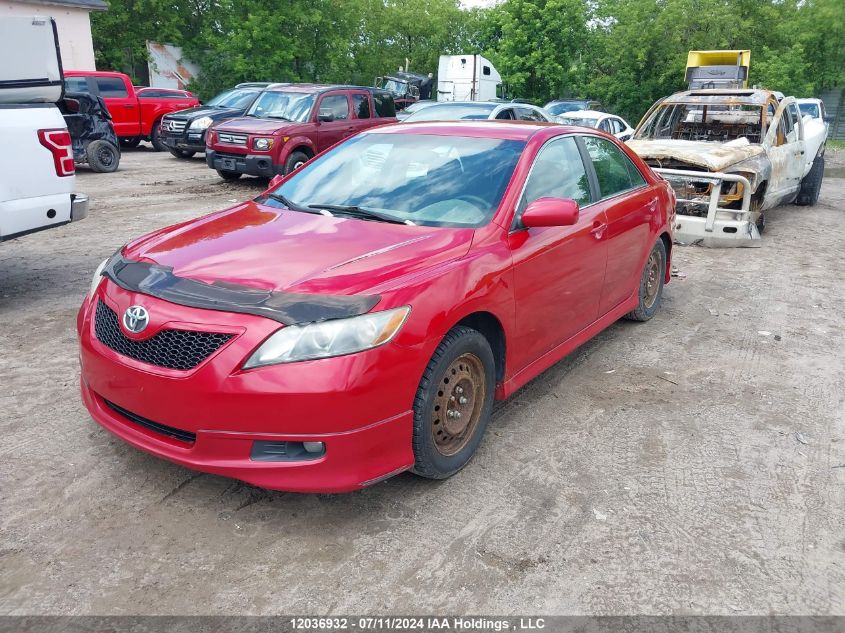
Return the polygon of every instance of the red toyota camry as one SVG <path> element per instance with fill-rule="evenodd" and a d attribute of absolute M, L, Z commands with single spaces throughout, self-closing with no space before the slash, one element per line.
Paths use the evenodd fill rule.
<path fill-rule="evenodd" d="M 370 130 L 333 147 L 249 202 L 150 234 L 128 244 L 98 268 L 78 316 L 83 401 L 96 422 L 132 445 L 189 468 L 229 476 L 267 488 L 297 491 L 350 491 L 410 469 L 423 477 L 446 478 L 466 465 L 482 440 L 494 398 L 501 400 L 619 318 L 647 321 L 657 311 L 668 272 L 674 202 L 672 190 L 626 147 L 600 131 L 541 124 L 486 122 L 399 124 Z"/>

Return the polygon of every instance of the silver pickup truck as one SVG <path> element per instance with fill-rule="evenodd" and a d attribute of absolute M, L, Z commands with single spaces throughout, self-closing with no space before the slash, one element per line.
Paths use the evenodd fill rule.
<path fill-rule="evenodd" d="M 806 129 L 794 97 L 781 97 L 771 91 L 755 89 L 705 89 L 680 92 L 656 102 L 644 117 L 628 145 L 673 186 L 677 197 L 675 239 L 682 243 L 698 243 L 708 246 L 759 246 L 760 234 L 765 226 L 765 211 L 781 204 L 813 205 L 817 201 L 823 176 L 826 133 L 814 127 Z"/>

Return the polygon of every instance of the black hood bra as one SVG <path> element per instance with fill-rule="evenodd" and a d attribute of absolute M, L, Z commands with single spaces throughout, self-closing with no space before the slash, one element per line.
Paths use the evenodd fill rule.
<path fill-rule="evenodd" d="M 102 274 L 125 290 L 146 294 L 175 304 L 202 309 L 248 314 L 265 317 L 286 325 L 290 325 L 358 316 L 368 312 L 381 300 L 379 295 L 331 295 L 283 292 L 263 290 L 237 284 L 215 282 L 211 284 L 174 275 L 171 268 L 155 264 L 127 260 L 118 252 L 109 261 Z"/>

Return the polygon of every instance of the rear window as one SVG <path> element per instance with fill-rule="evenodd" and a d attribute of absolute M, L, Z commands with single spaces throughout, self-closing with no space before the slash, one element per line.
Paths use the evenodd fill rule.
<path fill-rule="evenodd" d="M 396 115 L 393 97 L 385 93 L 375 92 L 377 93 L 373 93 L 373 99 L 375 111 L 377 117 L 392 118 Z"/>
<path fill-rule="evenodd" d="M 370 119 L 370 108 L 368 95 L 364 94 L 352 94 L 353 108 L 355 115 L 358 119 Z"/>
<path fill-rule="evenodd" d="M 69 92 L 84 92 L 88 94 L 89 90 L 86 77 L 66 77 L 64 81 L 65 90 Z"/>
<path fill-rule="evenodd" d="M 110 77 L 96 77 L 95 80 L 100 95 L 104 98 L 118 98 L 127 97 L 128 93 L 124 83 L 120 78 Z"/>

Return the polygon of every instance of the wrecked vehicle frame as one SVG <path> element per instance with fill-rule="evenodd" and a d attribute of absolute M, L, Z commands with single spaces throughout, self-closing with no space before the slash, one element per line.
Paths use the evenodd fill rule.
<path fill-rule="evenodd" d="M 698 243 L 708 246 L 759 246 L 760 234 L 765 226 L 764 211 L 784 203 L 813 204 L 822 180 L 810 174 L 824 150 L 823 139 L 806 139 L 803 123 L 794 97 L 779 98 L 771 91 L 755 89 L 687 90 L 660 100 L 652 106 L 643 118 L 628 145 L 673 186 L 677 197 L 675 235 L 679 243 Z"/>

